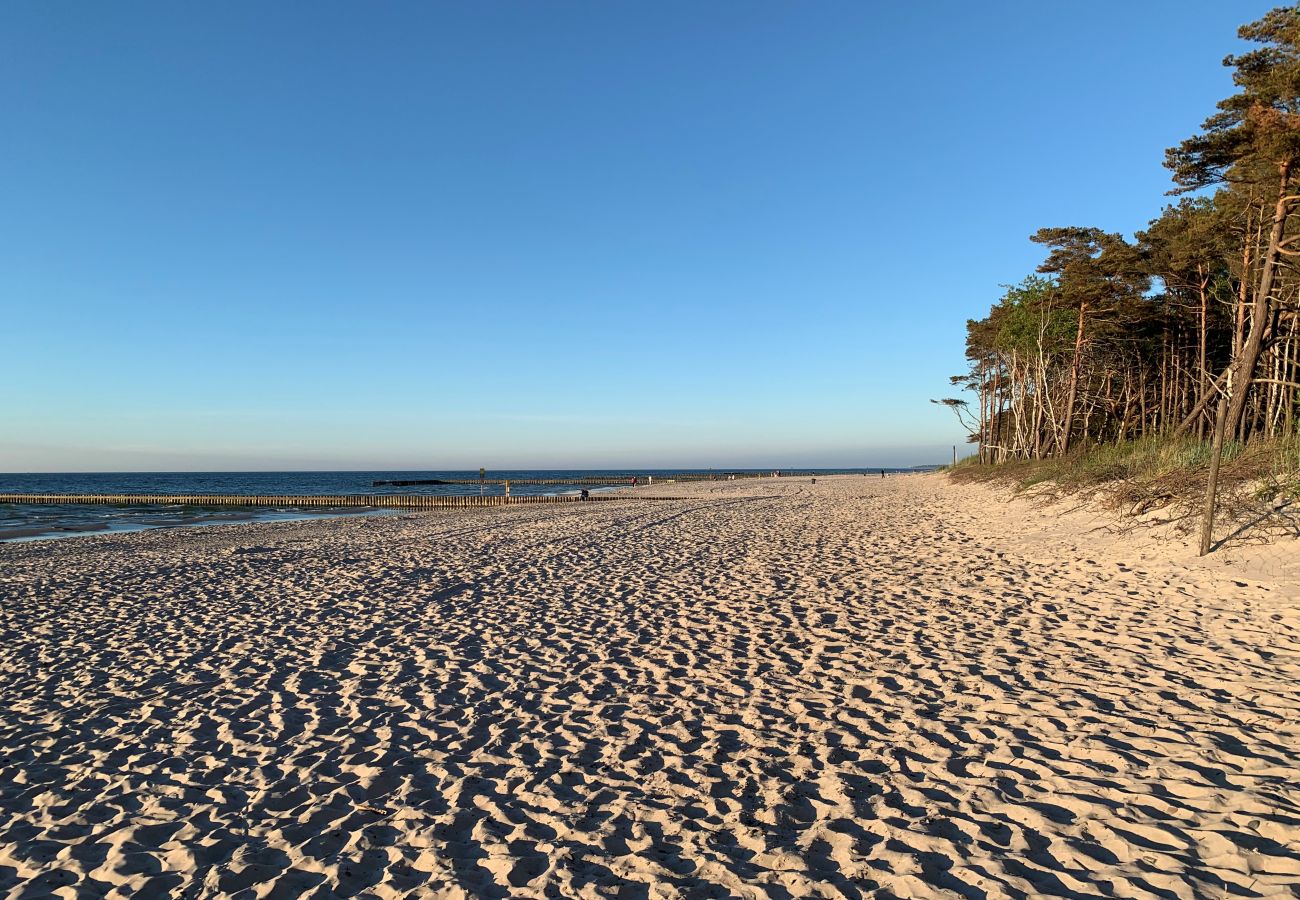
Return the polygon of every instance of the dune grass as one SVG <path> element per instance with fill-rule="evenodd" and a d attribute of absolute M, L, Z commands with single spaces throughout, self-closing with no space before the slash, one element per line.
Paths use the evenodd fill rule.
<path fill-rule="evenodd" d="M 1018 492 L 1050 496 L 1077 496 L 1094 497 L 1122 512 L 1138 516 L 1156 510 L 1169 510 L 1168 520 L 1190 519 L 1198 512 L 1204 496 L 1210 457 L 1210 443 L 1191 437 L 1154 436 L 1134 441 L 1090 446 L 1060 458 L 1033 460 L 1010 460 L 995 464 L 981 464 L 971 456 L 949 470 L 955 481 L 990 482 L 1008 485 Z M 1278 439 L 1226 444 L 1220 476 L 1220 499 L 1225 517 L 1233 520 L 1300 501 L 1300 434 Z"/>

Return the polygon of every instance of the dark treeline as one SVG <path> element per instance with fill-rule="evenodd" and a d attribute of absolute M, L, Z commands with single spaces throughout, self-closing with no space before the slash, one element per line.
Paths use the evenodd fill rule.
<path fill-rule="evenodd" d="M 1300 216 L 1294 215 L 1300 191 L 1300 7 L 1278 8 L 1238 32 L 1256 48 L 1227 58 L 1238 91 L 1221 102 L 1199 132 L 1165 153 L 1178 199 L 1131 240 L 1093 227 L 1044 227 L 1030 238 L 1045 247 L 1046 258 L 1035 273 L 1008 289 L 984 319 L 968 322 L 967 352 L 969 372 L 952 380 L 978 394 L 978 410 L 962 401 L 941 401 L 967 414 L 982 463 L 1059 456 L 1087 445 L 1169 433 L 1242 441 L 1296 433 L 1300 415 L 1300 281 Z"/>

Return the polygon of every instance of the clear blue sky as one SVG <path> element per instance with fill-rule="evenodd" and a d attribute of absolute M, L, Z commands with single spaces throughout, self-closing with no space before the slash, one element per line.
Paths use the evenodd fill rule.
<path fill-rule="evenodd" d="M 952 394 L 946 379 L 963 368 L 964 325 L 1041 258 L 1026 236 L 1040 226 L 1080 224 L 1132 232 L 1166 203 L 1162 150 L 1193 132 L 1232 85 L 1220 59 L 1239 47 L 1234 29 L 1273 5 L 1255 2 L 797 2 L 418 2 L 376 3 L 9 3 L 0 8 L 0 311 L 5 332 L 0 396 L 0 471 L 168 469 L 393 468 L 911 464 L 942 461 L 961 435 L 949 413 L 927 400 Z"/>

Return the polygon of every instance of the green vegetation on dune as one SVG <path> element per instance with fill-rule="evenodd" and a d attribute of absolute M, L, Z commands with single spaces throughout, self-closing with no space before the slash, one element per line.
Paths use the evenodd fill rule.
<path fill-rule="evenodd" d="M 1112 509 L 1132 516 L 1160 511 L 1159 521 L 1180 523 L 1190 530 L 1201 511 L 1212 455 L 1211 442 L 1186 435 L 1157 437 L 1091 446 L 1060 457 L 1009 460 L 999 463 L 981 463 L 975 453 L 948 470 L 955 481 L 1000 484 L 1033 496 L 1091 498 Z M 1220 517 L 1236 526 L 1251 521 L 1265 530 L 1273 528 L 1300 535 L 1300 524 L 1289 515 L 1300 498 L 1300 436 L 1293 435 L 1224 445 L 1219 479 Z"/>
<path fill-rule="evenodd" d="M 1035 273 L 1006 289 L 985 318 L 967 322 L 968 371 L 951 381 L 976 395 L 977 404 L 958 397 L 934 401 L 956 411 L 977 447 L 975 464 L 957 468 L 959 477 L 992 477 L 1068 491 L 1100 489 L 1138 511 L 1173 502 L 1192 509 L 1199 489 L 1203 554 L 1211 548 L 1220 480 L 1234 516 L 1247 494 L 1294 492 L 1300 425 L 1300 186 L 1300 6 L 1284 6 L 1239 29 L 1253 49 L 1226 58 L 1237 92 L 1221 101 L 1197 133 L 1165 152 L 1176 194 L 1192 194 L 1169 206 L 1132 239 L 1094 227 L 1042 227 L 1029 238 L 1047 253 Z"/>

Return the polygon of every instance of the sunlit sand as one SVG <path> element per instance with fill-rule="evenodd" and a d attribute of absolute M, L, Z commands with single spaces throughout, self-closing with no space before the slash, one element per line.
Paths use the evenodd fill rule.
<path fill-rule="evenodd" d="M 1200 564 L 1176 548 L 1147 556 L 1146 537 L 1113 536 L 1085 514 L 994 503 L 988 490 L 915 475 L 659 485 L 649 490 L 698 495 L 686 502 L 505 509 L 157 532 L 0 547 L 0 889 L 17 895 L 254 896 L 718 897 L 1291 896 L 1300 878 L 1300 626 L 1293 542 Z"/>

